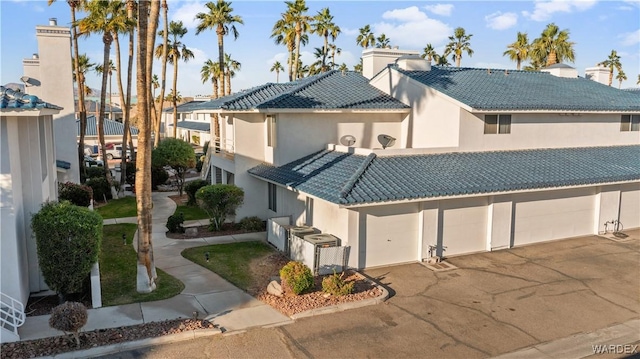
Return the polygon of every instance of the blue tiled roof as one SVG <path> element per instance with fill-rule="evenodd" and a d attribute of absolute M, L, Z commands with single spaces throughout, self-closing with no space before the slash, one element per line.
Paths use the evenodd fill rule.
<path fill-rule="evenodd" d="M 107 119 L 104 119 L 104 136 L 122 136 L 124 129 L 123 123 Z M 96 116 L 90 115 L 92 116 L 87 116 L 87 126 L 85 136 L 97 136 L 97 125 Z M 131 131 L 132 135 L 137 135 L 139 131 L 135 126 L 131 126 Z M 80 122 L 78 119 L 76 122 L 77 128 L 77 133 L 79 137 L 80 131 Z"/>
<path fill-rule="evenodd" d="M 86 111 L 89 115 L 91 113 L 95 114 L 99 112 L 99 107 L 100 103 L 101 102 L 97 101 L 86 100 L 85 103 L 85 107 Z M 112 107 L 109 102 L 105 103 L 105 113 L 113 112 L 116 113 L 121 113 L 123 112 L 121 108 L 115 105 L 115 103 Z M 78 102 L 76 99 L 75 104 L 76 108 L 78 108 Z"/>
<path fill-rule="evenodd" d="M 60 160 L 56 160 L 56 165 L 58 168 L 65 169 L 70 169 L 71 167 L 71 163 L 66 161 Z"/>
<path fill-rule="evenodd" d="M 548 110 L 571 111 L 640 111 L 640 102 L 635 94 L 583 78 L 562 78 L 544 72 L 469 68 L 443 67 L 433 66 L 430 71 L 404 71 L 393 65 L 391 67 L 407 75 L 417 81 L 451 97 L 477 110 Z"/>
<path fill-rule="evenodd" d="M 209 101 L 190 101 L 185 103 L 184 103 L 177 106 L 177 109 L 178 113 L 189 113 L 198 108 L 198 106 Z M 163 112 L 168 113 L 172 113 L 173 111 L 173 107 L 171 106 L 164 109 L 163 108 Z M 166 105 L 167 101 L 165 101 Z"/>
<path fill-rule="evenodd" d="M 30 95 L 15 91 L 0 85 L 0 91 L 1 95 L 0 102 L 0 108 L 4 109 L 17 110 L 40 109 L 44 108 L 49 109 L 61 110 L 63 108 L 43 101 L 36 96 Z"/>
<path fill-rule="evenodd" d="M 178 128 L 182 128 L 190 130 L 193 130 L 201 132 L 210 132 L 210 125 L 208 122 L 192 121 L 180 121 L 176 124 Z M 169 126 L 173 126 L 173 124 L 169 124 Z"/>
<path fill-rule="evenodd" d="M 249 173 L 259 178 L 286 186 L 334 203 L 347 205 L 440 197 L 503 192 L 640 180 L 640 145 L 626 146 L 481 152 L 430 154 L 395 156 L 364 156 L 332 151 L 321 151 L 280 167 L 275 167 L 263 164 L 250 169 Z"/>
<path fill-rule="evenodd" d="M 192 110 L 244 110 L 267 109 L 363 109 L 382 110 L 409 109 L 406 105 L 369 84 L 367 79 L 358 73 L 352 72 L 329 71 L 325 73 L 286 83 L 269 83 L 227 96 L 195 105 Z"/>

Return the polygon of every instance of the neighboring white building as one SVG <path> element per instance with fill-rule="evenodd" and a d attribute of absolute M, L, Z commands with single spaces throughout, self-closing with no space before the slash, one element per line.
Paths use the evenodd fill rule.
<path fill-rule="evenodd" d="M 56 153 L 57 159 L 68 163 L 69 167 L 65 173 L 61 173 L 60 180 L 64 182 L 69 181 L 80 183 L 80 171 L 78 153 L 75 134 L 73 130 L 75 121 L 71 48 L 71 36 L 69 27 L 58 26 L 56 19 L 50 19 L 49 26 L 36 26 L 36 36 L 38 43 L 38 54 L 23 60 L 25 92 L 45 99 L 63 108 L 54 118 L 54 132 L 56 140 Z"/>
<path fill-rule="evenodd" d="M 609 79 L 610 71 L 608 68 L 601 66 L 594 66 L 596 67 L 585 68 L 585 78 L 598 82 L 605 85 L 609 85 Z"/>
<path fill-rule="evenodd" d="M 178 119 L 177 124 L 177 135 L 176 137 L 196 145 L 202 146 L 207 142 L 213 140 L 210 131 L 210 124 L 212 115 L 207 113 L 194 113 L 194 109 L 205 102 L 209 102 L 207 98 L 198 97 L 191 101 L 181 104 L 177 106 Z M 173 107 L 167 107 L 162 112 L 162 123 L 161 128 L 166 137 L 173 137 Z"/>
<path fill-rule="evenodd" d="M 0 220 L 1 226 L 0 257 L 1 265 L 0 291 L 2 295 L 3 312 L 10 304 L 5 295 L 10 296 L 26 306 L 30 292 L 37 292 L 48 289 L 40 272 L 35 239 L 30 226 L 32 214 L 37 213 L 44 202 L 57 200 L 58 177 L 54 135 L 54 118 L 63 108 L 42 101 L 36 97 L 0 87 Z M 2 342 L 14 339 L 14 334 L 2 327 Z"/>
<path fill-rule="evenodd" d="M 120 122 L 110 120 L 105 117 L 104 124 L 104 129 L 105 143 L 122 143 L 124 129 L 124 125 Z M 85 145 L 90 146 L 94 146 L 99 145 L 97 117 L 93 115 L 87 115 L 87 125 L 85 135 Z M 136 127 L 131 126 L 130 131 L 134 145 L 137 147 L 137 139 L 139 131 Z M 75 124 L 77 131 L 77 138 L 79 141 L 80 133 L 80 123 L 78 119 Z"/>
<path fill-rule="evenodd" d="M 264 218 L 290 216 L 293 223 L 310 225 L 338 237 L 343 245 L 351 247 L 349 265 L 360 268 L 424 260 L 433 255 L 448 256 L 485 251 L 602 232 L 606 221 L 618 220 L 627 228 L 640 227 L 640 106 L 637 95 L 578 77 L 576 70 L 561 63 L 538 72 L 490 69 L 436 67 L 414 54 L 388 49 L 369 49 L 363 55 L 363 73 L 373 74 L 371 80 L 355 73 L 333 71 L 290 83 L 265 85 L 193 107 L 193 114 L 218 114 L 211 119 L 211 133 L 219 133 L 220 144 L 209 148 L 210 170 L 202 169 L 216 183 L 234 183 L 245 190 L 245 203 L 238 211 L 237 218 L 254 215 Z M 400 56 L 390 65 L 389 54 Z M 382 150 L 389 138 L 397 140 Z"/>

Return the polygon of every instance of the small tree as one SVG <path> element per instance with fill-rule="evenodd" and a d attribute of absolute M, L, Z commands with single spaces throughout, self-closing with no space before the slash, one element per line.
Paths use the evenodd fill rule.
<path fill-rule="evenodd" d="M 162 141 L 161 141 L 157 148 L 152 151 L 152 161 L 154 166 L 169 166 L 174 170 L 178 186 L 179 194 L 182 195 L 184 182 L 184 176 L 187 170 L 195 167 L 195 153 L 190 144 L 182 140 L 173 138 L 168 138 Z"/>
<path fill-rule="evenodd" d="M 69 332 L 73 333 L 77 346 L 80 347 L 79 330 L 87 323 L 88 315 L 86 307 L 82 303 L 74 302 L 66 302 L 54 308 L 49 319 L 49 325 L 53 328 L 65 332 Z"/>
<path fill-rule="evenodd" d="M 200 207 L 208 213 L 210 220 L 210 230 L 220 230 L 227 216 L 234 215 L 237 208 L 243 203 L 244 193 L 242 189 L 234 185 L 224 184 L 218 184 L 201 187 L 196 193 L 196 198 Z"/>
<path fill-rule="evenodd" d="M 43 205 L 40 211 L 32 217 L 31 225 L 36 239 L 39 264 L 47 285 L 59 295 L 61 304 L 68 293 L 80 292 L 83 282 L 89 274 L 93 265 L 98 259 L 101 246 L 103 221 L 99 214 L 86 208 L 80 207 L 66 201 L 62 202 L 48 202 Z"/>

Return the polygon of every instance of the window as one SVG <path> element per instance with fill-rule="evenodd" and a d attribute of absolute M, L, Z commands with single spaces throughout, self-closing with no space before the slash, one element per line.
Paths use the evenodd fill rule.
<path fill-rule="evenodd" d="M 267 117 L 267 146 L 275 148 L 276 146 L 276 120 L 275 116 L 269 115 Z"/>
<path fill-rule="evenodd" d="M 485 121 L 484 130 L 484 134 L 510 134 L 511 119 L 511 115 L 485 115 L 484 123 Z"/>
<path fill-rule="evenodd" d="M 640 131 L 640 115 L 622 115 L 621 118 L 621 122 L 620 129 L 622 132 L 635 131 Z"/>
<path fill-rule="evenodd" d="M 277 202 L 276 191 L 277 187 L 276 185 L 272 183 L 268 183 L 268 208 L 276 213 L 277 209 Z"/>

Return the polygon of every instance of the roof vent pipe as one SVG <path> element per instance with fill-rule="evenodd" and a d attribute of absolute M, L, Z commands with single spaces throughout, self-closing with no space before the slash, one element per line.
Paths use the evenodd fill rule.
<path fill-rule="evenodd" d="M 57 18 L 49 18 L 49 25 L 52 26 L 57 26 Z"/>

